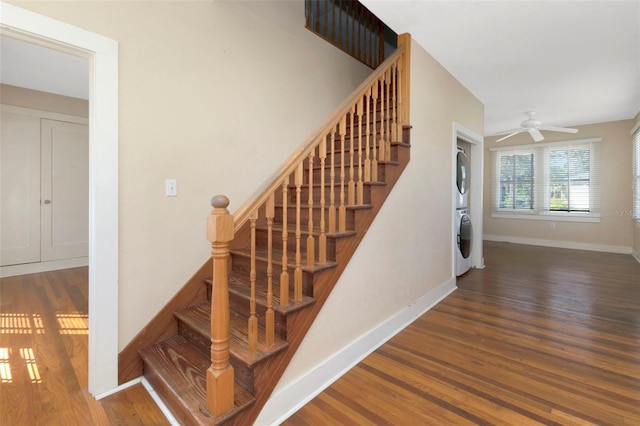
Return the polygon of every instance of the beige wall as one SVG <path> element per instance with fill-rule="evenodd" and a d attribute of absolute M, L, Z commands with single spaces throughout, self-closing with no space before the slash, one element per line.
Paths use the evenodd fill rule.
<path fill-rule="evenodd" d="M 88 100 L 75 98 L 33 90 L 2 84 L 0 84 L 0 104 L 10 105 L 33 109 L 58 113 L 81 117 L 88 117 Z"/>
<path fill-rule="evenodd" d="M 491 218 L 491 157 L 488 150 L 492 147 L 533 143 L 530 137 L 527 133 L 517 135 L 498 144 L 494 141 L 500 137 L 485 137 L 484 222 L 484 235 L 491 239 L 505 238 L 525 241 L 546 240 L 554 244 L 574 246 L 582 248 L 600 249 L 610 251 L 630 252 L 633 241 L 631 209 L 631 189 L 630 133 L 634 120 L 625 120 L 581 126 L 576 127 L 580 130 L 576 135 L 560 133 L 545 132 L 545 142 L 601 137 L 601 223 L 586 223 L 557 221 Z"/>
<path fill-rule="evenodd" d="M 119 222 L 119 348 L 123 348 L 204 262 L 211 251 L 204 231 L 211 195 L 222 193 L 230 196 L 232 213 L 371 71 L 304 28 L 304 3 L 284 1 L 255 2 L 203 1 L 58 2 L 12 1 L 16 5 L 119 41 Z M 164 181 L 167 177 L 178 180 L 178 197 L 164 197 Z"/>
<path fill-rule="evenodd" d="M 411 81 L 411 160 L 371 227 L 297 352 L 277 388 L 283 388 L 332 355 L 440 285 L 452 280 L 453 214 L 453 125 L 454 121 L 481 135 L 483 131 L 483 105 L 430 56 L 425 50 L 414 42 L 412 46 Z"/>

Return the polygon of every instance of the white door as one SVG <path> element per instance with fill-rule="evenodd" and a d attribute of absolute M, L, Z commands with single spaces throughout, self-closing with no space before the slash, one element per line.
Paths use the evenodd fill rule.
<path fill-rule="evenodd" d="M 36 262 L 40 261 L 40 118 L 6 112 L 1 112 L 0 117 L 0 266 Z"/>
<path fill-rule="evenodd" d="M 41 261 L 48 261 L 88 256 L 88 252 L 89 162 L 88 125 L 42 119 L 41 124 L 41 177 Z"/>

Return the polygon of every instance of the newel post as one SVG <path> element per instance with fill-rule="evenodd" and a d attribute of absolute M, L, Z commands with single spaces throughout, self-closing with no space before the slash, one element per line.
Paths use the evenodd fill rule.
<path fill-rule="evenodd" d="M 215 416 L 220 416 L 234 407 L 234 371 L 229 362 L 229 320 L 230 322 L 227 264 L 229 256 L 229 243 L 233 240 L 234 232 L 234 219 L 227 209 L 230 200 L 222 194 L 212 197 L 211 204 L 213 208 L 207 220 L 207 235 L 212 247 L 213 271 L 213 280 L 211 302 L 211 365 L 207 372 L 207 408 Z"/>
<path fill-rule="evenodd" d="M 401 61 L 401 67 L 402 71 L 401 80 L 401 89 L 400 97 L 402 105 L 400 124 L 404 126 L 410 125 L 410 78 L 411 56 L 411 37 L 409 33 L 398 34 L 398 45 L 403 46 L 404 50 Z"/>

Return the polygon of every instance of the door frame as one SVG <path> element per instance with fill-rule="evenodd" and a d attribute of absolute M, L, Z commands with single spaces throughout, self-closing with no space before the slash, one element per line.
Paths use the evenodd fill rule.
<path fill-rule="evenodd" d="M 88 58 L 90 79 L 89 120 L 89 316 L 88 390 L 96 399 L 118 387 L 118 45 L 117 41 L 21 8 L 0 1 L 0 31 L 5 35 Z"/>
<path fill-rule="evenodd" d="M 471 144 L 470 164 L 469 167 L 471 172 L 469 178 L 470 182 L 469 187 L 469 203 L 468 208 L 472 226 L 472 251 L 471 256 L 473 268 L 481 269 L 484 268 L 483 245 L 483 195 L 484 178 L 483 174 L 484 168 L 484 137 L 463 125 L 453 121 L 452 138 L 452 156 L 453 162 L 452 173 L 453 191 L 457 191 L 456 180 L 456 168 L 458 139 L 461 139 Z M 455 265 L 455 256 L 457 231 L 454 225 L 453 234 L 454 232 L 453 243 L 452 272 L 454 277 L 456 276 Z M 455 199 L 452 199 L 452 212 L 456 212 L 456 206 Z"/>

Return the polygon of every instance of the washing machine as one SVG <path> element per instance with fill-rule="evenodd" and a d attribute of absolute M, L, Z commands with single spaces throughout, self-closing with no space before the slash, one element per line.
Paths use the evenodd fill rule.
<path fill-rule="evenodd" d="M 456 199 L 456 209 L 468 208 L 469 184 L 469 171 L 468 158 L 464 148 L 457 146 L 456 171 L 456 188 L 458 189 L 453 192 Z"/>
<path fill-rule="evenodd" d="M 456 241 L 456 255 L 455 262 L 456 276 L 460 276 L 466 272 L 471 268 L 472 230 L 472 225 L 468 209 L 456 209 L 454 224 L 457 236 Z"/>

